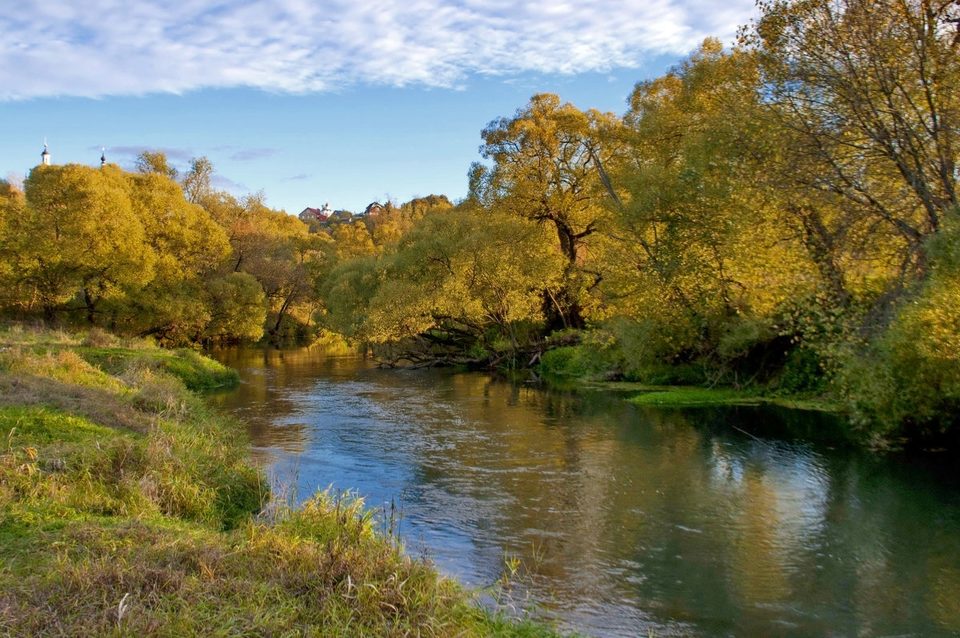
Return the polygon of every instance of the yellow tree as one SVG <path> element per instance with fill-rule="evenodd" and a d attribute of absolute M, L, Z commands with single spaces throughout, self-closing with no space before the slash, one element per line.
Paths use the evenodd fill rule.
<path fill-rule="evenodd" d="M 655 358 L 710 355 L 718 351 L 732 357 L 742 353 L 743 347 L 770 337 L 773 312 L 803 284 L 798 275 L 808 264 L 797 252 L 798 244 L 785 242 L 775 212 L 756 187 L 757 155 L 763 156 L 765 130 L 758 120 L 757 73 L 749 54 L 724 52 L 718 40 L 707 40 L 691 57 L 665 76 L 636 85 L 619 134 L 624 149 L 607 165 L 609 193 L 616 215 L 608 233 L 615 241 L 603 288 L 613 312 L 644 325 L 643 349 Z M 771 273 L 770 263 L 778 263 L 777 273 Z"/>
<path fill-rule="evenodd" d="M 78 165 L 39 166 L 32 170 L 25 182 L 26 205 L 22 215 L 10 220 L 10 241 L 19 282 L 32 288 L 37 302 L 49 317 L 71 299 L 77 299 L 88 320 L 94 321 L 101 301 L 121 295 L 125 287 L 141 285 L 152 278 L 155 255 L 147 242 L 143 225 L 133 210 L 124 173 L 115 167 L 96 169 Z"/>
<path fill-rule="evenodd" d="M 511 118 L 502 118 L 491 122 L 483 132 L 482 155 L 494 162 L 488 173 L 476 166 L 471 171 L 471 189 L 477 198 L 489 205 L 549 227 L 555 232 L 558 246 L 566 260 L 562 286 L 549 292 L 552 327 L 581 327 L 585 325 L 584 306 L 590 303 L 589 294 L 603 278 L 589 254 L 589 241 L 604 226 L 607 214 L 598 169 L 607 151 L 599 142 L 603 129 L 615 123 L 614 116 L 594 111 L 584 112 L 550 94 L 537 94 Z"/>
<path fill-rule="evenodd" d="M 127 174 L 133 212 L 144 227 L 146 241 L 155 255 L 154 275 L 146 285 L 130 287 L 126 301 L 115 307 L 114 324 L 138 333 L 156 335 L 163 339 L 174 341 L 199 338 L 210 318 L 210 304 L 205 291 L 206 282 L 213 278 L 230 254 L 230 247 L 226 234 L 204 209 L 187 201 L 181 188 L 171 177 L 160 172 Z"/>
<path fill-rule="evenodd" d="M 366 300 L 354 306 L 361 316 L 355 335 L 371 343 L 392 345 L 395 356 L 420 361 L 482 359 L 492 352 L 501 352 L 506 356 L 520 345 L 519 328 L 524 325 L 539 325 L 543 322 L 542 291 L 544 287 L 556 285 L 563 271 L 564 258 L 546 236 L 547 228 L 507 213 L 490 212 L 468 204 L 446 214 L 425 216 L 400 242 L 395 251 L 382 259 L 374 288 L 359 286 L 357 292 L 366 291 Z M 359 282 L 357 268 L 352 268 L 353 276 L 341 280 Z"/>
<path fill-rule="evenodd" d="M 794 132 L 794 144 L 786 150 L 802 164 L 816 163 L 816 170 L 805 173 L 807 188 L 841 196 L 848 214 L 881 226 L 900 239 L 900 269 L 907 279 L 925 272 L 924 240 L 939 229 L 945 216 L 960 203 L 957 192 L 960 116 L 960 6 L 954 0 L 777 0 L 759 3 L 761 17 L 742 35 L 742 42 L 758 55 L 764 74 L 763 96 L 770 110 L 783 126 Z"/>
<path fill-rule="evenodd" d="M 351 221 L 338 224 L 333 228 L 331 235 L 334 243 L 335 254 L 338 261 L 344 261 L 349 259 L 371 255 L 376 252 L 376 247 L 367 225 L 360 221 Z M 401 234 L 398 231 L 394 240 Z"/>
<path fill-rule="evenodd" d="M 0 180 L 0 307 L 11 308 L 22 308 L 29 300 L 18 285 L 18 276 L 14 269 L 15 256 L 14 251 L 15 247 L 12 224 L 14 220 L 23 215 L 25 203 L 23 193 L 5 180 Z"/>
<path fill-rule="evenodd" d="M 301 333 L 310 322 L 315 308 L 315 283 L 319 270 L 326 268 L 329 238 L 323 233 L 311 234 L 307 225 L 295 217 L 271 209 L 265 205 L 261 195 L 248 196 L 242 202 L 222 193 L 217 196 L 204 198 L 204 205 L 227 233 L 233 252 L 228 270 L 251 274 L 262 286 L 269 307 L 267 332 L 278 339 L 290 320 L 293 319 L 292 331 Z"/>

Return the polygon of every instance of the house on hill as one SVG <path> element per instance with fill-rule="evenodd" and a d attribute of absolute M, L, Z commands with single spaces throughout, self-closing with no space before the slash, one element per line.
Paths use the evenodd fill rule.
<path fill-rule="evenodd" d="M 378 202 L 374 201 L 367 206 L 364 211 L 363 214 L 364 217 L 375 217 L 381 213 L 385 210 L 384 206 Z"/>
<path fill-rule="evenodd" d="M 329 204 L 325 203 L 321 209 L 308 207 L 299 213 L 298 218 L 306 223 L 314 221 L 324 222 L 328 220 L 333 211 L 329 208 Z"/>

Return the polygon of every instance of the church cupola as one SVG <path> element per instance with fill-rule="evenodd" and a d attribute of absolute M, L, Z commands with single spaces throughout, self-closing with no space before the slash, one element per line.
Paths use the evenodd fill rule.
<path fill-rule="evenodd" d="M 106 165 L 105 149 L 103 146 L 102 149 L 100 160 L 100 164 L 101 168 L 105 167 Z"/>
<path fill-rule="evenodd" d="M 45 141 L 43 150 L 41 154 L 41 164 L 45 166 L 51 166 L 51 156 Z"/>

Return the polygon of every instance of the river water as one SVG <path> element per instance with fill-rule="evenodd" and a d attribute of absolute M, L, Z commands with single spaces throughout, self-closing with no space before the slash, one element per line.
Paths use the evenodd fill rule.
<path fill-rule="evenodd" d="M 371 508 L 396 506 L 407 551 L 431 558 L 443 572 L 479 589 L 496 583 L 510 558 L 520 563 L 504 605 L 553 619 L 561 628 L 598 636 L 931 636 L 960 634 L 960 487 L 956 470 L 934 460 L 884 459 L 815 440 L 832 428 L 828 418 L 818 414 L 740 408 L 688 410 L 638 408 L 609 393 L 560 393 L 471 373 L 381 370 L 356 357 L 328 357 L 316 351 L 227 350 L 216 356 L 241 372 L 241 387 L 210 399 L 247 422 L 257 458 L 271 476 L 302 499 L 325 487 L 357 490 Z"/>

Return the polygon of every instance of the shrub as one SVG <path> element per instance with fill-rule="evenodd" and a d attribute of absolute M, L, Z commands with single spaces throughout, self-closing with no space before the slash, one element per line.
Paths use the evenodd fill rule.
<path fill-rule="evenodd" d="M 954 218 L 931 244 L 932 275 L 916 296 L 902 304 L 893 321 L 883 335 L 872 343 L 847 350 L 839 378 L 852 416 L 857 424 L 878 439 L 902 438 L 924 440 L 958 436 L 960 421 L 960 231 Z"/>

